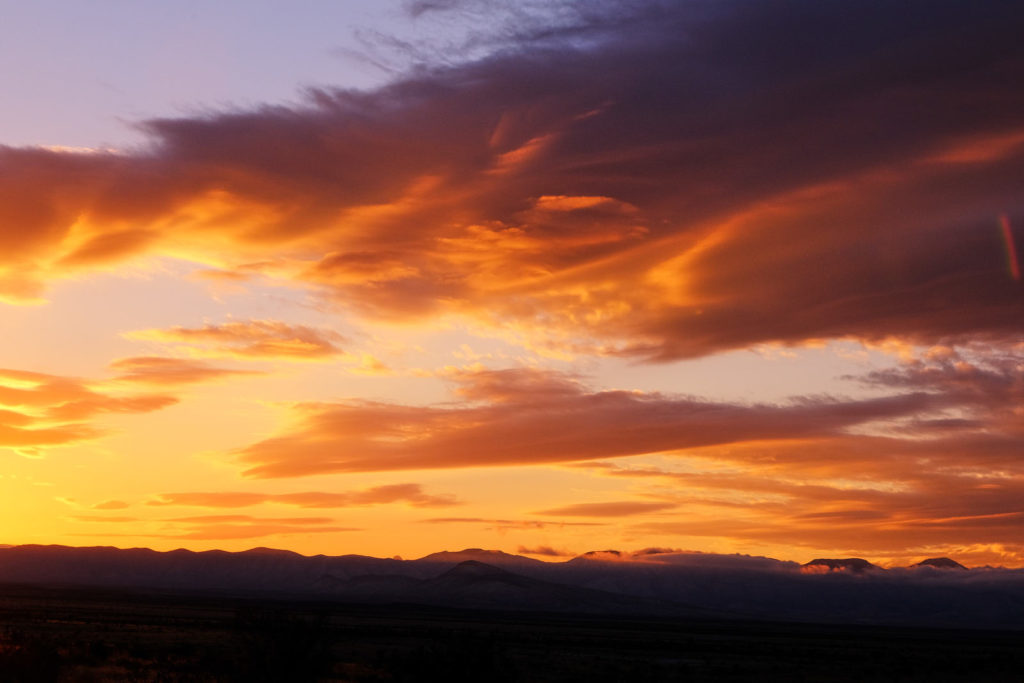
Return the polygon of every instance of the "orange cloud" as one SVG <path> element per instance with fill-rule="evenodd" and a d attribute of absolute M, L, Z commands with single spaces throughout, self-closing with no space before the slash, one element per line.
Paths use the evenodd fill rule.
<path fill-rule="evenodd" d="M 116 380 L 145 384 L 170 386 L 208 381 L 232 376 L 260 374 L 252 371 L 239 370 L 216 367 L 199 361 L 165 357 L 133 357 L 116 360 L 110 364 L 109 368 L 118 374 Z"/>
<path fill-rule="evenodd" d="M 182 529 L 168 533 L 144 534 L 150 536 L 197 540 L 220 540 L 253 538 L 271 536 L 316 533 L 333 533 L 359 530 L 354 528 L 334 525 L 332 518 L 316 517 L 263 518 L 244 515 L 205 515 L 162 520 Z"/>
<path fill-rule="evenodd" d="M 117 395 L 104 389 L 102 384 L 78 379 L 33 372 L 6 369 L 0 371 L 0 447 L 22 448 L 64 445 L 100 436 L 103 432 L 86 421 L 103 413 L 143 413 L 161 409 L 177 402 L 176 397 L 153 394 L 131 395 Z"/>
<path fill-rule="evenodd" d="M 524 546 L 520 546 L 515 553 L 522 555 L 530 555 L 546 557 L 571 557 L 575 554 L 568 551 L 555 549 L 550 546 L 539 546 L 531 548 Z"/>
<path fill-rule="evenodd" d="M 1019 502 L 1024 494 L 1024 471 L 1016 464 L 984 474 L 970 464 L 973 452 L 952 450 L 942 440 L 925 448 L 907 448 L 900 441 L 870 440 L 839 445 L 832 440 L 806 448 L 739 448 L 705 455 L 719 465 L 732 464 L 731 470 L 676 472 L 651 468 L 642 469 L 598 468 L 607 475 L 649 480 L 652 484 L 641 488 L 647 500 L 654 498 L 673 503 L 677 511 L 666 514 L 667 519 L 638 521 L 635 529 L 649 532 L 729 538 L 742 545 L 765 543 L 839 549 L 856 554 L 907 552 L 914 547 L 948 551 L 972 543 L 1011 543 L 1019 532 L 1024 516 Z"/>
<path fill-rule="evenodd" d="M 187 345 L 194 352 L 206 355 L 236 357 L 246 359 L 260 359 L 315 360 L 337 356 L 344 353 L 336 344 L 344 339 L 338 334 L 329 330 L 322 330 L 270 320 L 251 320 L 243 322 L 230 322 L 218 325 L 208 324 L 200 328 L 175 327 L 163 330 L 157 329 L 145 330 L 129 333 L 130 338 Z"/>
<path fill-rule="evenodd" d="M 198 523 L 232 523 L 241 522 L 246 523 L 254 521 L 273 523 L 284 523 L 298 525 L 319 525 L 331 522 L 332 518 L 320 517 L 300 517 L 278 518 L 257 518 L 247 515 L 202 515 L 177 518 L 171 518 L 164 521 L 173 522 Z"/>
<path fill-rule="evenodd" d="M 98 510 L 110 510 L 123 509 L 130 507 L 129 503 L 118 500 L 109 500 L 93 505 L 91 509 Z"/>
<path fill-rule="evenodd" d="M 113 537 L 117 536 L 163 538 L 190 540 L 227 540 L 316 533 L 329 533 L 355 531 L 360 529 L 335 525 L 333 519 L 325 517 L 299 517 L 265 518 L 246 515 L 207 515 L 155 520 L 143 520 L 138 518 L 91 515 L 79 515 L 74 518 L 82 522 L 98 522 L 119 524 L 133 522 L 147 522 L 159 524 L 160 530 L 126 534 L 110 533 L 104 535 Z"/>
<path fill-rule="evenodd" d="M 639 499 L 569 505 L 536 512 L 546 516 L 611 517 L 658 514 L 635 522 L 637 533 L 724 537 L 739 544 L 801 545 L 867 554 L 905 549 L 962 546 L 969 543 L 1011 543 L 1024 521 L 1024 472 L 1019 457 L 1024 441 L 1018 406 L 1024 401 L 1020 349 L 1004 346 L 974 345 L 928 351 L 894 369 L 871 372 L 855 380 L 898 393 L 859 400 L 807 396 L 780 405 L 732 404 L 637 392 L 592 392 L 576 377 L 531 369 L 449 371 L 447 376 L 461 402 L 437 407 L 358 402 L 296 406 L 301 419 L 289 431 L 236 452 L 251 477 L 301 476 L 314 473 L 577 462 L 606 475 L 628 477 L 640 485 Z M 644 463 L 647 453 L 680 460 L 679 472 Z M 474 518 L 435 519 L 512 528 L 515 521 Z M 612 461 L 608 458 L 635 458 L 638 464 Z"/>
<path fill-rule="evenodd" d="M 873 4 L 850 13 L 792 5 L 772 10 L 730 3 L 696 20 L 689 6 L 623 9 L 616 21 L 592 17 L 572 30 L 515 35 L 544 44 L 543 50 L 513 49 L 467 64 L 419 70 L 375 91 L 316 90 L 302 104 L 143 122 L 152 144 L 123 154 L 4 148 L 0 152 L 0 293 L 6 300 L 37 301 L 49 281 L 146 255 L 187 258 L 228 279 L 255 272 L 306 286 L 351 313 L 405 321 L 457 316 L 493 333 L 561 352 L 624 354 L 657 361 L 691 357 L 767 342 L 789 344 L 831 338 L 938 340 L 1021 335 L 1021 285 L 1007 276 L 993 220 L 1006 214 L 1011 232 L 1022 230 L 1023 95 L 1014 88 L 1018 52 L 1003 5 L 969 13 L 931 13 L 911 25 Z M 338 354 L 336 340 L 311 331 L 271 329 L 258 322 L 163 330 L 165 341 L 204 344 L 228 355 L 317 359 Z M 947 47 L 941 58 L 918 64 L 920 41 Z M 877 29 L 809 34 L 805 27 L 850 25 Z M 775 41 L 750 38 L 771 20 Z M 922 111 L 959 111 L 959 116 L 920 117 Z"/>
<path fill-rule="evenodd" d="M 605 523 L 591 522 L 568 522 L 560 521 L 493 519 L 474 517 L 448 517 L 421 520 L 422 522 L 432 524 L 481 524 L 488 528 L 500 531 L 504 531 L 512 529 L 519 530 L 538 530 L 552 528 L 605 526 Z"/>
<path fill-rule="evenodd" d="M 113 523 L 118 524 L 136 522 L 140 521 L 139 518 L 126 516 L 113 516 L 91 515 L 76 515 L 72 518 L 76 520 L 86 522 L 94 522 Z"/>
<path fill-rule="evenodd" d="M 605 457 L 619 457 L 749 441 L 806 438 L 839 434 L 845 428 L 870 421 L 907 415 L 928 409 L 935 400 L 920 392 L 859 401 L 805 400 L 786 405 L 738 405 L 636 392 L 614 391 L 590 393 L 561 374 L 529 370 L 481 371 L 452 374 L 458 392 L 474 401 L 444 408 L 365 402 L 301 404 L 293 408 L 299 419 L 293 430 L 238 450 L 234 455 L 247 466 L 246 475 L 259 478 L 299 476 L 322 473 L 573 462 Z"/>
<path fill-rule="evenodd" d="M 378 486 L 360 491 L 339 493 L 319 492 L 305 492 L 281 494 L 267 494 L 243 492 L 194 492 L 161 494 L 156 501 L 149 501 L 149 505 L 165 506 L 169 505 L 220 508 L 232 508 L 245 507 L 266 503 L 276 503 L 305 508 L 337 508 L 399 503 L 403 503 L 416 507 L 442 507 L 458 505 L 459 501 L 450 495 L 431 495 L 424 493 L 419 484 L 398 484 Z"/>
<path fill-rule="evenodd" d="M 145 246 L 156 238 L 156 234 L 146 230 L 123 230 L 125 231 L 101 234 L 91 238 L 60 259 L 56 265 L 62 268 L 75 268 L 91 266 L 118 260 L 144 250 Z"/>
<path fill-rule="evenodd" d="M 674 509 L 679 506 L 675 503 L 666 502 L 617 501 L 609 502 L 583 503 L 570 505 L 536 512 L 535 514 L 554 516 L 609 517 L 618 517 L 636 515 L 642 515 Z"/>

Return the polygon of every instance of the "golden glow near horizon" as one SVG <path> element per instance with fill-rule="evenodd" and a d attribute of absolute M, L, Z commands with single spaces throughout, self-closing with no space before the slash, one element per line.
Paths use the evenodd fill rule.
<path fill-rule="evenodd" d="M 297 105 L 237 108 L 147 121 L 147 145 L 118 151 L 67 144 L 0 148 L 0 542 L 235 550 L 267 545 L 307 553 L 417 556 L 474 545 L 555 560 L 595 549 L 655 547 L 769 555 L 785 559 L 859 555 L 885 565 L 945 554 L 967 564 L 1024 565 L 1024 297 L 1016 248 L 1023 231 L 1021 95 L 996 77 L 967 86 L 954 66 L 939 68 L 929 88 L 895 97 L 874 53 L 815 56 L 816 74 L 780 55 L 736 56 L 732 39 L 757 22 L 748 12 L 722 13 L 707 45 L 680 42 L 688 10 L 661 7 L 662 22 L 638 13 L 621 31 L 584 46 L 553 42 L 542 51 L 501 50 L 487 60 L 416 70 L 374 90 L 317 90 Z M 995 114 L 980 104 L 955 120 L 923 120 L 909 133 L 894 122 L 986 97 L 1001 104 Z M 927 31 L 957 36 L 959 28 L 934 19 Z M 951 60 L 983 59 L 967 44 Z"/>

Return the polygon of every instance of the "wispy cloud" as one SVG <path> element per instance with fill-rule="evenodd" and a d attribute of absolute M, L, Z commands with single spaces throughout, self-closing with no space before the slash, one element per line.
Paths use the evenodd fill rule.
<path fill-rule="evenodd" d="M 445 517 L 420 520 L 424 523 L 433 524 L 470 524 L 481 525 L 498 531 L 517 530 L 539 530 L 552 528 L 557 529 L 567 527 L 588 527 L 605 526 L 599 522 L 574 522 L 528 519 L 497 519 L 474 517 Z"/>
<path fill-rule="evenodd" d="M 220 540 L 254 538 L 270 536 L 284 536 L 296 534 L 347 532 L 359 529 L 335 525 L 333 519 L 325 517 L 299 517 L 265 518 L 246 515 L 206 515 L 170 519 L 164 521 L 176 529 L 171 531 L 147 534 L 156 537 L 160 536 L 172 538 L 199 540 Z"/>
<path fill-rule="evenodd" d="M 670 502 L 620 501 L 607 501 L 609 502 L 580 503 L 539 511 L 534 514 L 552 516 L 591 517 L 619 517 L 635 515 L 646 515 L 676 508 L 678 504 Z"/>
<path fill-rule="evenodd" d="M 122 381 L 150 385 L 171 386 L 211 381 L 234 376 L 260 374 L 253 371 L 218 367 L 199 361 L 167 357 L 144 356 L 119 359 L 111 363 L 109 367 L 117 374 L 116 379 Z"/>
<path fill-rule="evenodd" d="M 107 500 L 93 505 L 91 509 L 98 510 L 115 510 L 124 509 L 130 507 L 130 504 L 124 501 L 118 500 Z"/>
<path fill-rule="evenodd" d="M 533 547 L 519 546 L 516 552 L 517 554 L 559 558 L 564 557 L 572 557 L 574 553 L 564 550 L 556 549 L 550 546 L 539 546 Z"/>
<path fill-rule="evenodd" d="M 135 331 L 125 335 L 131 338 L 179 345 L 199 355 L 253 359 L 317 360 L 339 356 L 344 352 L 337 344 L 344 339 L 334 331 L 269 320 L 249 320 L 206 325 L 196 328 L 176 327 Z"/>
<path fill-rule="evenodd" d="M 102 436 L 103 430 L 92 423 L 92 417 L 111 413 L 146 413 L 164 408 L 178 402 L 176 397 L 160 394 L 122 393 L 113 388 L 108 388 L 101 382 L 34 372 L 6 369 L 0 369 L 0 446 L 31 450 L 37 447 L 65 445 Z"/>
<path fill-rule="evenodd" d="M 401 503 L 416 507 L 446 507 L 461 504 L 453 495 L 433 495 L 425 493 L 419 484 L 396 484 L 379 486 L 353 492 L 304 492 L 277 494 L 270 494 L 250 492 L 190 492 L 162 494 L 147 504 L 158 506 L 191 506 L 215 508 L 235 508 L 246 507 L 267 503 L 274 503 L 305 508 L 340 508 Z"/>
<path fill-rule="evenodd" d="M 858 401 L 843 401 L 826 398 L 806 399 L 784 405 L 743 405 L 626 391 L 593 392 L 557 373 L 521 369 L 500 371 L 466 371 L 452 376 L 457 392 L 472 401 L 449 407 L 426 407 L 366 402 L 299 404 L 294 409 L 299 421 L 285 433 L 240 449 L 235 455 L 247 468 L 246 475 L 259 478 L 288 477 L 321 473 L 555 463 L 628 456 L 758 440 L 802 439 L 840 434 L 846 428 L 876 420 L 900 417 L 928 409 L 936 399 L 919 392 Z"/>

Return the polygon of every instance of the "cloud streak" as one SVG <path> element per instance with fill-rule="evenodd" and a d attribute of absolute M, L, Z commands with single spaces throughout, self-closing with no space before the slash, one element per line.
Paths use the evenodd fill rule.
<path fill-rule="evenodd" d="M 572 522 L 530 519 L 497 519 L 474 517 L 446 517 L 444 518 L 431 518 L 420 521 L 429 524 L 468 524 L 483 525 L 487 528 L 502 532 L 510 530 L 526 530 L 561 529 L 567 527 L 596 527 L 607 525 L 601 522 Z"/>
<path fill-rule="evenodd" d="M 243 359 L 317 360 L 335 357 L 344 353 L 337 345 L 343 338 L 335 332 L 270 320 L 249 320 L 205 325 L 198 328 L 174 327 L 166 329 L 142 330 L 128 333 L 128 338 L 180 345 L 194 354 L 233 357 Z"/>
<path fill-rule="evenodd" d="M 168 524 L 181 529 L 166 533 L 146 534 L 148 535 L 191 540 L 225 540 L 314 533 L 330 533 L 354 531 L 359 529 L 335 525 L 333 519 L 324 517 L 300 517 L 266 518 L 243 515 L 202 515 L 164 520 Z"/>
<path fill-rule="evenodd" d="M 786 405 L 742 405 L 624 391 L 590 392 L 557 373 L 526 369 L 465 371 L 451 376 L 458 392 L 474 401 L 447 408 L 364 402 L 301 404 L 293 408 L 299 420 L 292 430 L 241 449 L 233 455 L 248 468 L 245 475 L 258 478 L 290 477 L 326 473 L 559 463 L 663 452 L 757 440 L 803 439 L 839 434 L 846 428 L 875 420 L 903 416 L 927 409 L 935 401 L 921 392 L 857 401 L 806 399 Z"/>
<path fill-rule="evenodd" d="M 158 506 L 192 506 L 214 508 L 235 508 L 248 507 L 265 503 L 273 503 L 304 508 L 339 508 L 401 503 L 422 508 L 455 506 L 461 503 L 452 495 L 433 495 L 425 493 L 419 484 L 395 484 L 378 486 L 355 492 L 303 492 L 279 494 L 269 494 L 250 492 L 190 492 L 161 494 L 147 504 Z"/>
<path fill-rule="evenodd" d="M 666 502 L 620 501 L 609 501 L 611 502 L 580 503 L 536 512 L 537 515 L 583 517 L 611 517 L 616 518 L 624 516 L 641 515 L 647 515 L 672 509 L 677 507 L 676 503 Z"/>
<path fill-rule="evenodd" d="M 212 381 L 235 376 L 260 374 L 252 371 L 223 368 L 199 361 L 166 357 L 143 356 L 119 359 L 111 363 L 109 367 L 117 374 L 116 379 L 123 382 L 160 386 L 172 386 Z"/>

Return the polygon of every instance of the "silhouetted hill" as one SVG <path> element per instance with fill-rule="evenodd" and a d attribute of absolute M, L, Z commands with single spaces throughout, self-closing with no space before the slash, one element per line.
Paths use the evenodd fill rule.
<path fill-rule="evenodd" d="M 532 578 L 475 560 L 467 560 L 447 569 L 434 578 L 419 580 L 405 576 L 361 576 L 346 580 L 326 576 L 318 585 L 331 598 L 350 600 L 354 602 L 407 603 L 450 607 L 547 612 L 564 612 L 586 614 L 618 614 L 705 617 L 724 617 L 711 610 L 699 609 L 663 600 L 659 601 Z"/>
<path fill-rule="evenodd" d="M 829 571 L 843 571 L 855 573 L 861 573 L 874 570 L 880 570 L 881 568 L 862 558 L 849 558 L 839 559 L 817 558 L 803 565 L 804 568 L 815 569 L 819 568 Z"/>
<path fill-rule="evenodd" d="M 912 567 L 930 567 L 940 569 L 950 569 L 967 570 L 967 567 L 949 558 L 943 557 L 939 558 L 930 558 L 914 564 Z"/>
<path fill-rule="evenodd" d="M 626 558 L 626 554 L 617 550 L 602 550 L 600 551 L 588 551 L 569 560 L 568 563 L 573 563 L 578 564 L 582 562 L 595 561 L 601 562 L 618 561 Z"/>
<path fill-rule="evenodd" d="M 658 614 L 680 614 L 685 611 L 683 607 L 602 591 L 531 578 L 480 562 L 471 560 L 459 564 L 435 578 L 422 583 L 417 590 L 418 602 L 427 599 L 429 603 L 480 608 L 513 608 L 519 610 L 591 613 Z"/>
<path fill-rule="evenodd" d="M 506 553 L 502 551 L 470 548 L 459 551 L 444 551 L 433 553 L 414 561 L 420 563 L 445 564 L 457 564 L 468 561 L 474 561 L 481 562 L 496 566 L 508 566 L 515 567 L 544 565 L 542 561 L 523 556 Z"/>

